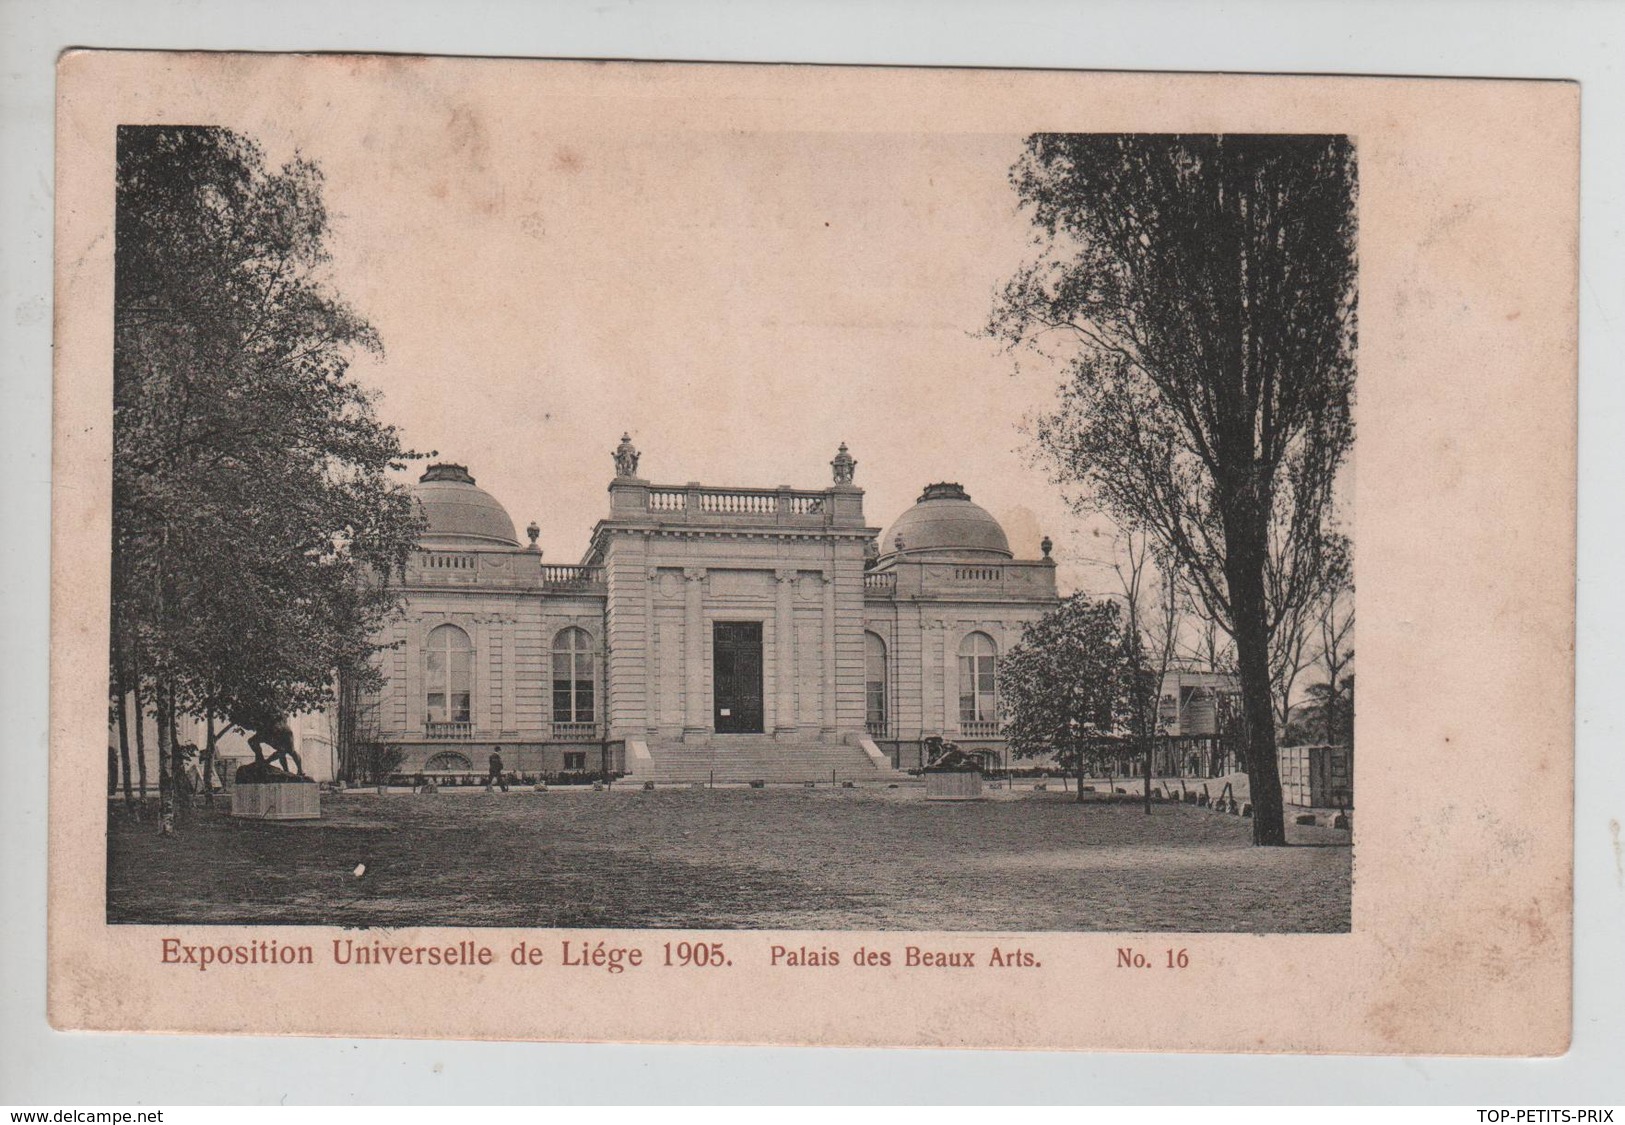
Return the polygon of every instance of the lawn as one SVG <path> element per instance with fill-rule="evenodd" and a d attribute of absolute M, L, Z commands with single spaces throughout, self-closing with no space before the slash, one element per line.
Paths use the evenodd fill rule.
<path fill-rule="evenodd" d="M 897 789 L 685 789 L 554 792 L 324 793 L 322 821 L 277 823 L 236 820 L 203 808 L 170 840 L 114 811 L 108 839 L 108 917 L 111 922 L 665 928 L 1341 932 L 1350 926 L 1351 851 L 1348 831 L 1289 824 L 1290 848 L 1252 848 L 1248 820 L 1186 805 L 1159 802 L 1148 817 L 1139 804 L 1073 800 L 1069 794 L 1016 790 L 977 803 L 927 803 L 917 786 Z"/>

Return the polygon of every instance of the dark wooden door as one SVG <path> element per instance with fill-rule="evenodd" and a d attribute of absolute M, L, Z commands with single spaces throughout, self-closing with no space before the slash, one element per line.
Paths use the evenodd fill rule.
<path fill-rule="evenodd" d="M 759 733 L 763 731 L 763 657 L 762 626 L 760 622 L 715 622 L 713 626 L 713 664 L 714 728 L 717 733 Z"/>

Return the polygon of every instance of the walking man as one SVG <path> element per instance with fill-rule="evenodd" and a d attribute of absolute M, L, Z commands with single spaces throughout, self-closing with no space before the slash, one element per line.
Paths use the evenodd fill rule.
<path fill-rule="evenodd" d="M 486 787 L 489 792 L 494 784 L 500 785 L 502 791 L 507 793 L 508 787 L 503 770 L 503 763 L 500 752 L 500 746 L 494 746 L 489 759 L 489 770 Z"/>

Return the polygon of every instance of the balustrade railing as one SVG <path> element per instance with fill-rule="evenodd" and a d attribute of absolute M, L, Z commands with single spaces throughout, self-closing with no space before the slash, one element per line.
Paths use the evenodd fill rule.
<path fill-rule="evenodd" d="M 598 725 L 594 722 L 553 722 L 552 727 L 553 739 L 578 741 L 587 740 L 596 740 L 598 736 Z"/>
<path fill-rule="evenodd" d="M 776 514 L 778 507 L 778 495 L 771 493 L 703 491 L 698 494 L 700 511 L 710 514 L 768 515 Z"/>
<path fill-rule="evenodd" d="M 955 567 L 954 576 L 955 581 L 972 582 L 1000 582 L 1002 575 L 1002 568 L 996 567 Z"/>
<path fill-rule="evenodd" d="M 893 571 L 864 574 L 864 584 L 866 591 L 891 592 L 896 591 L 897 581 L 897 574 Z"/>
<path fill-rule="evenodd" d="M 992 738 L 999 737 L 1001 724 L 996 720 L 961 720 L 959 724 L 961 738 Z"/>
<path fill-rule="evenodd" d="M 553 587 L 598 584 L 604 581 L 603 567 L 574 565 L 543 565 L 542 570 L 542 579 L 545 586 Z"/>
<path fill-rule="evenodd" d="M 866 733 L 872 738 L 888 738 L 890 734 L 890 724 L 885 720 L 868 719 L 866 723 Z"/>
<path fill-rule="evenodd" d="M 425 733 L 427 738 L 431 740 L 450 741 L 470 741 L 473 736 L 473 722 L 436 722 L 430 721 L 425 723 Z"/>
<path fill-rule="evenodd" d="M 711 488 L 677 489 L 667 486 L 648 489 L 647 507 L 650 512 L 737 516 L 821 516 L 827 513 L 827 498 L 822 492 L 798 492 L 782 490 L 715 489 Z"/>
<path fill-rule="evenodd" d="M 423 552 L 419 555 L 424 568 L 442 570 L 475 570 L 477 563 L 477 556 L 470 553 Z"/>

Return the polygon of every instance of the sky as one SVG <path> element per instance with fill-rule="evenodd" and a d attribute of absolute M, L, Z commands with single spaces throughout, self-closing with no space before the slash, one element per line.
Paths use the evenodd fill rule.
<path fill-rule="evenodd" d="M 627 431 L 642 454 L 641 474 L 659 484 L 825 487 L 840 442 L 855 455 L 869 523 L 885 528 L 933 481 L 955 480 L 1004 524 L 1018 557 L 1037 557 L 1042 536 L 1053 537 L 1066 590 L 1116 581 L 1080 560 L 1103 556 L 1102 521 L 1080 522 L 1036 463 L 1020 425 L 1054 398 L 1055 378 L 1023 373 L 981 332 L 1001 284 L 1031 252 L 1032 230 L 1007 180 L 1022 143 L 1020 135 L 787 132 L 669 126 L 638 105 L 581 110 L 548 98 L 533 106 L 471 86 L 402 82 L 400 74 L 361 67 L 336 98 L 260 106 L 225 122 L 256 136 L 276 163 L 298 152 L 322 167 L 331 216 L 332 286 L 378 329 L 383 357 L 357 356 L 355 376 L 380 392 L 380 416 L 401 428 L 408 446 L 466 466 L 522 528 L 535 519 L 547 559 L 574 563 L 607 508 L 612 449 Z"/>
<path fill-rule="evenodd" d="M 357 355 L 354 371 L 411 448 L 465 465 L 522 528 L 534 519 L 546 559 L 575 563 L 607 507 L 612 451 L 625 431 L 642 453 L 641 475 L 660 485 L 823 488 L 838 445 L 850 446 L 870 525 L 887 528 L 932 481 L 956 481 L 1003 523 L 1017 557 L 1037 558 L 1045 534 L 1054 540 L 1062 591 L 1115 592 L 1111 524 L 1073 513 L 1036 458 L 1022 424 L 1054 403 L 1058 370 L 1034 356 L 1012 357 L 981 333 L 1004 281 L 1035 252 L 1034 231 L 1008 180 L 1024 140 L 1019 133 L 934 132 L 929 106 L 908 106 L 920 128 L 864 132 L 862 114 L 808 93 L 788 102 L 769 74 L 703 97 L 673 81 L 674 70 L 503 68 L 478 63 L 354 56 L 303 71 L 251 60 L 217 121 L 257 138 L 274 164 L 301 154 L 322 168 L 331 217 L 331 285 L 378 330 L 383 356 Z"/>

